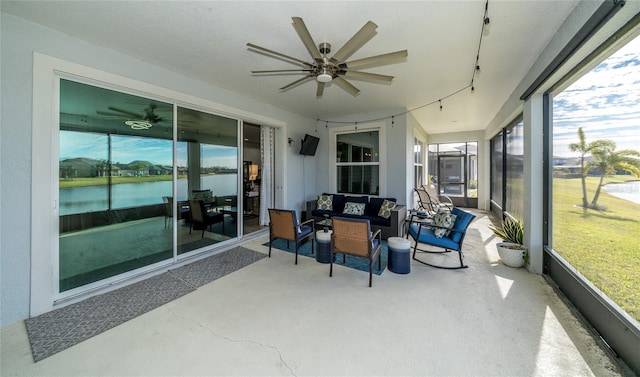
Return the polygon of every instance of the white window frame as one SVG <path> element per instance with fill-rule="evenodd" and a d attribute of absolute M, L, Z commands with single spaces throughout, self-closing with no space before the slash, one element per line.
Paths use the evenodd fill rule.
<path fill-rule="evenodd" d="M 379 180 L 378 184 L 379 188 L 378 197 L 385 197 L 387 192 L 386 177 L 387 177 L 386 170 L 388 156 L 386 148 L 386 124 L 381 122 L 375 123 L 369 123 L 361 125 L 357 125 L 338 127 L 334 127 L 330 129 L 329 134 L 330 139 L 329 154 L 330 167 L 329 178 L 330 186 L 334 192 L 338 193 L 337 170 L 338 164 L 336 160 L 337 148 L 337 135 L 350 134 L 371 131 L 377 131 L 379 139 L 379 154 L 377 163 L 364 163 L 370 165 L 379 165 Z M 372 197 L 377 195 L 368 195 Z"/>

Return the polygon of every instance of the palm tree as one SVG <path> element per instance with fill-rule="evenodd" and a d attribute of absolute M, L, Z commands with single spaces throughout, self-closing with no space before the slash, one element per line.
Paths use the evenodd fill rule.
<path fill-rule="evenodd" d="M 640 178 L 640 152 L 635 150 L 624 150 L 616 151 L 616 143 L 610 140 L 600 140 L 593 143 L 593 149 L 590 151 L 595 160 L 587 164 L 587 169 L 594 167 L 598 168 L 600 172 L 600 181 L 593 199 L 590 205 L 591 208 L 597 208 L 597 203 L 605 175 L 613 175 L 618 170 L 626 171 Z"/>
<path fill-rule="evenodd" d="M 582 194 L 583 208 L 587 209 L 588 205 L 586 186 L 586 181 L 587 169 L 585 166 L 585 156 L 590 153 L 593 148 L 593 143 L 587 144 L 585 139 L 584 132 L 581 126 L 578 130 L 579 142 L 575 143 L 569 144 L 569 150 L 573 152 L 580 152 L 581 176 L 582 189 L 583 195 Z"/>

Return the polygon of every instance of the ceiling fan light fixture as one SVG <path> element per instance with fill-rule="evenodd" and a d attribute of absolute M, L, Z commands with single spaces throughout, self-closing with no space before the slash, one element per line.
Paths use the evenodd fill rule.
<path fill-rule="evenodd" d="M 316 77 L 317 81 L 324 83 L 331 82 L 333 77 L 325 72 L 323 72 Z"/>
<path fill-rule="evenodd" d="M 145 130 L 149 129 L 153 126 L 150 122 L 138 120 L 128 120 L 124 122 L 124 123 L 132 129 L 135 130 Z"/>

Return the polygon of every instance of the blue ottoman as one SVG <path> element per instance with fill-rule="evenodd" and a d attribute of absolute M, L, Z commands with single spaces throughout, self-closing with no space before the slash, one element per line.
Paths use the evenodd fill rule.
<path fill-rule="evenodd" d="M 391 237 L 387 239 L 388 247 L 388 267 L 390 271 L 400 274 L 408 274 L 410 271 L 410 242 L 408 239 L 397 237 Z"/>
<path fill-rule="evenodd" d="M 331 239 L 332 231 L 328 230 L 326 233 L 324 230 L 316 231 L 316 240 L 317 244 L 316 253 L 316 261 L 320 263 L 331 263 Z"/>

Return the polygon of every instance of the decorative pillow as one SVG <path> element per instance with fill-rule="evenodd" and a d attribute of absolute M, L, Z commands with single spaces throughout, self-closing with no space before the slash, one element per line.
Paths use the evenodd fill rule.
<path fill-rule="evenodd" d="M 317 209 L 320 210 L 325 210 L 332 211 L 333 209 L 333 196 L 331 195 L 320 195 L 319 197 L 318 195 L 317 205 Z"/>
<path fill-rule="evenodd" d="M 392 210 L 395 208 L 396 204 L 395 202 L 391 201 L 385 199 L 383 202 L 381 207 L 377 215 L 388 220 L 391 215 Z"/>
<path fill-rule="evenodd" d="M 447 229 L 451 229 L 455 221 L 457 216 L 452 214 L 447 211 L 440 211 L 434 215 L 433 220 L 433 224 L 437 226 L 444 227 L 444 228 L 434 228 L 434 234 L 437 238 L 441 238 L 449 235 L 450 231 Z"/>
<path fill-rule="evenodd" d="M 343 213 L 345 214 L 358 215 L 360 216 L 364 214 L 366 204 L 364 203 L 360 203 L 346 202 L 345 207 Z"/>

